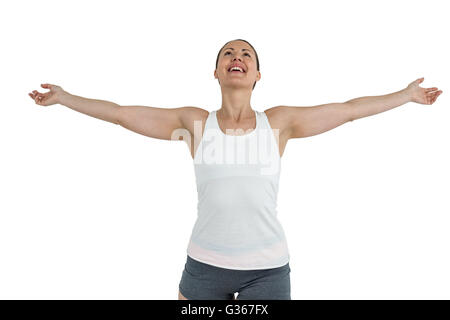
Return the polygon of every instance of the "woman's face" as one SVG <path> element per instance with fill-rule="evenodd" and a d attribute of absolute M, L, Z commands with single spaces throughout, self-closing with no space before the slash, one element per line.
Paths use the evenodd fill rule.
<path fill-rule="evenodd" d="M 250 88 L 251 91 L 256 80 L 258 82 L 261 76 L 259 71 L 257 70 L 256 57 L 254 51 L 246 42 L 240 41 L 232 41 L 225 45 L 219 55 L 218 65 L 216 70 L 214 72 L 214 77 L 219 80 L 221 87 L 242 88 Z M 232 71 L 230 70 L 235 64 L 243 70 L 241 71 Z"/>

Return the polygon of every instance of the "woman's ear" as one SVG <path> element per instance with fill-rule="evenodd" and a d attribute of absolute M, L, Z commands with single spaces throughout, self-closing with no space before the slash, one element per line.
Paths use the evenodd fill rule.
<path fill-rule="evenodd" d="M 220 85 L 220 82 L 217 75 L 217 71 L 215 70 L 214 72 L 214 76 L 218 81 Z"/>

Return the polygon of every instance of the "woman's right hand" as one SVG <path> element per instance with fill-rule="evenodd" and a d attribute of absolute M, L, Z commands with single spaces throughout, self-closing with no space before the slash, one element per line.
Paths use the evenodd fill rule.
<path fill-rule="evenodd" d="M 43 88 L 48 89 L 51 91 L 44 93 L 39 93 L 38 91 L 34 90 L 29 95 L 35 102 L 37 104 L 43 106 L 47 106 L 59 103 L 59 99 L 62 94 L 66 92 L 59 86 L 46 83 L 48 84 L 41 84 L 42 89 Z"/>

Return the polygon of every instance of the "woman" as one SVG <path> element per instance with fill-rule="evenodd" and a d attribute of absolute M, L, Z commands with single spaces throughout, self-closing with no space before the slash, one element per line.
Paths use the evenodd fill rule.
<path fill-rule="evenodd" d="M 424 104 L 433 104 L 442 92 L 435 87 L 429 88 L 418 87 L 424 78 L 417 79 L 400 91 L 380 96 L 361 97 L 341 103 L 333 103 L 309 107 L 276 106 L 261 112 L 253 110 L 250 104 L 251 95 L 256 83 L 261 77 L 257 53 L 251 44 L 241 38 L 226 43 L 218 52 L 214 76 L 220 83 L 222 95 L 222 107 L 212 112 L 196 107 L 164 108 L 136 106 L 120 106 L 111 102 L 84 98 L 70 94 L 57 85 L 41 84 L 50 92 L 40 93 L 35 90 L 28 95 L 39 105 L 47 106 L 59 103 L 79 112 L 120 125 L 135 132 L 154 138 L 169 140 L 183 140 L 187 143 L 194 162 L 198 194 L 198 215 L 187 250 L 187 259 L 179 287 L 179 299 L 234 299 L 237 292 L 239 299 L 290 299 L 290 278 L 289 253 L 283 230 L 277 219 L 276 205 L 280 170 L 280 161 L 288 139 L 312 136 L 332 129 L 347 122 L 386 111 L 409 102 Z"/>

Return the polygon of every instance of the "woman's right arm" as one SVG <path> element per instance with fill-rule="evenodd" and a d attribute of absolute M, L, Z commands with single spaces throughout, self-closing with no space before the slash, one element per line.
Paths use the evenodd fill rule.
<path fill-rule="evenodd" d="M 74 110 L 99 119 L 113 123 L 118 124 L 118 113 L 120 106 L 112 102 L 101 100 L 85 98 L 80 96 L 74 95 L 64 91 L 59 95 L 58 103 L 67 107 Z"/>
<path fill-rule="evenodd" d="M 48 84 L 42 84 L 41 86 L 50 90 L 50 92 L 44 93 L 40 93 L 35 90 L 29 94 L 35 101 L 39 105 L 46 106 L 58 103 L 84 114 L 119 125 L 130 130 L 144 135 L 150 137 L 167 140 L 171 140 L 173 132 L 177 129 L 185 129 L 189 132 L 193 132 L 193 121 L 200 119 L 202 114 L 208 114 L 206 110 L 194 107 L 168 108 L 163 108 L 140 106 L 121 106 L 115 103 L 103 100 L 91 99 L 73 95 L 65 91 L 59 86 Z"/>
<path fill-rule="evenodd" d="M 77 111 L 96 118 L 117 124 L 118 122 L 118 111 L 120 106 L 114 103 L 108 101 L 86 98 L 74 95 L 71 94 L 65 91 L 59 86 L 51 84 L 41 84 L 42 89 L 43 88 L 49 89 L 50 91 L 45 93 L 41 93 L 34 89 L 29 95 L 35 102 L 37 104 L 43 106 L 49 106 L 55 104 L 60 104 Z"/>

